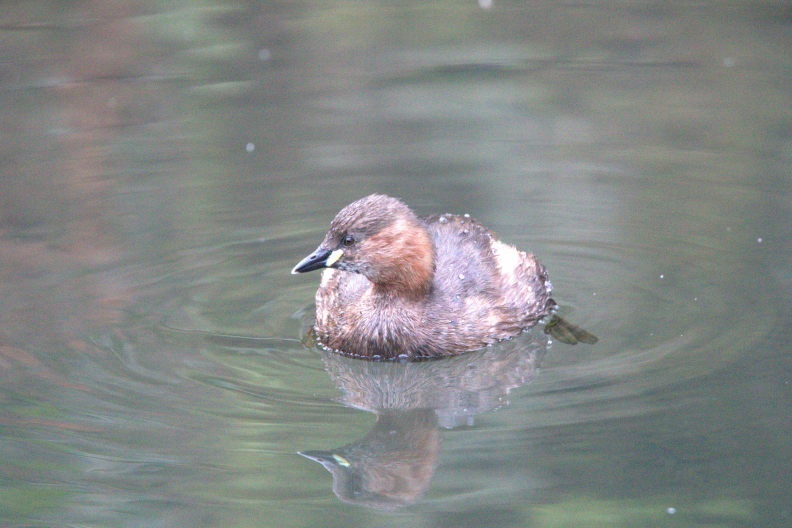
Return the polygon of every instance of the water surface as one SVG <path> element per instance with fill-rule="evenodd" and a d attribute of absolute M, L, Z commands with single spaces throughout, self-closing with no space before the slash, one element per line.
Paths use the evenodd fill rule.
<path fill-rule="evenodd" d="M 790 10 L 788 4 L 504 2 L 262 2 L 246 6 L 214 1 L 173 6 L 152 2 L 41 2 L 7 5 L 0 16 L 0 436 L 0 524 L 12 526 L 787 526 L 790 521 L 790 269 Z M 537 254 L 549 269 L 563 315 L 600 337 L 596 346 L 570 346 L 548 340 L 539 328 L 500 346 L 449 360 L 407 365 L 368 363 L 331 356 L 301 342 L 309 323 L 318 274 L 289 276 L 290 267 L 315 247 L 336 210 L 371 191 L 399 195 L 419 213 L 471 213 L 507 241 Z"/>

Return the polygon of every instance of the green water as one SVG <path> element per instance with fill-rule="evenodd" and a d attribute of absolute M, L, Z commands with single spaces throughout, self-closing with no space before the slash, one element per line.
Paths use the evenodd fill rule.
<path fill-rule="evenodd" d="M 3 526 L 273 526 L 724 527 L 790 525 L 790 261 L 790 8 L 785 4 L 495 2 L 489 9 L 474 2 L 214 2 L 12 3 L 0 15 L 0 521 Z M 318 274 L 290 276 L 290 267 L 315 247 L 338 208 L 375 190 L 400 196 L 419 213 L 470 213 L 511 243 L 538 255 L 550 272 L 563 315 L 600 337 L 596 346 L 566 346 L 536 331 L 498 347 L 446 361 L 410 365 L 365 363 L 326 355 L 299 342 L 309 324 Z"/>

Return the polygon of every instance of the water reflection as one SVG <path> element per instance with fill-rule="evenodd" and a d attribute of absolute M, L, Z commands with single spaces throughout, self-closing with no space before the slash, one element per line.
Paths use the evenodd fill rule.
<path fill-rule="evenodd" d="M 378 417 L 373 427 L 364 437 L 340 447 L 327 450 L 310 450 L 299 453 L 323 465 L 333 475 L 333 491 L 342 501 L 380 509 L 393 509 L 413 503 L 420 499 L 430 485 L 440 448 L 440 428 L 448 429 L 473 424 L 476 415 L 487 412 L 506 404 L 510 391 L 532 380 L 549 344 L 548 337 L 535 331 L 518 338 L 480 351 L 441 360 L 416 363 L 374 362 L 351 359 L 327 351 L 322 355 L 325 368 L 342 395 L 340 401 L 347 406 L 373 413 Z"/>
<path fill-rule="evenodd" d="M 437 416 L 430 408 L 401 411 L 386 411 L 378 414 L 376 424 L 363 438 L 341 447 L 326 451 L 317 450 L 299 452 L 302 456 L 320 463 L 333 475 L 333 491 L 338 498 L 346 502 L 382 509 L 391 509 L 413 503 L 424 494 L 434 473 L 440 442 L 440 435 L 437 426 Z"/>

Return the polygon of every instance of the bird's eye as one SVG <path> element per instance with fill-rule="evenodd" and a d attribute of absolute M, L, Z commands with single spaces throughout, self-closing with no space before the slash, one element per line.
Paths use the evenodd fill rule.
<path fill-rule="evenodd" d="M 343 245 L 347 247 L 354 245 L 355 241 L 355 238 L 351 235 L 348 234 L 344 236 L 343 241 Z"/>

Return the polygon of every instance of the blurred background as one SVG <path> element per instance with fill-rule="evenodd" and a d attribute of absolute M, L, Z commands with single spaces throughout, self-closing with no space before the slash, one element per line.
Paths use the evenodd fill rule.
<path fill-rule="evenodd" d="M 0 524 L 7 526 L 536 526 L 780 526 L 790 525 L 790 327 L 792 191 L 792 7 L 789 2 L 313 1 L 31 1 L 3 3 L 0 27 Z M 398 195 L 419 213 L 469 213 L 522 249 L 533 251 L 549 269 L 562 315 L 600 337 L 595 346 L 550 343 L 540 329 L 484 353 L 408 366 L 345 362 L 300 341 L 310 324 L 318 274 L 290 276 L 289 269 L 316 246 L 336 211 L 371 191 Z"/>

